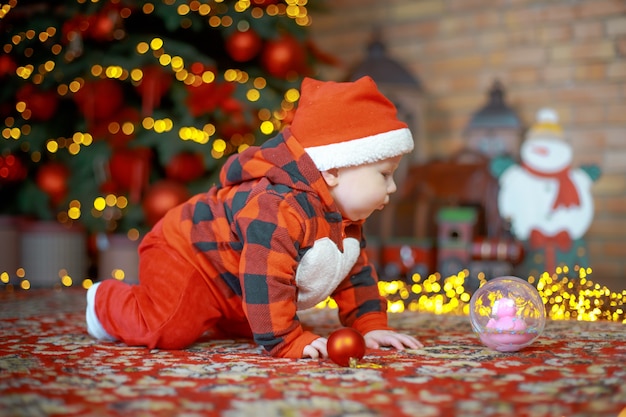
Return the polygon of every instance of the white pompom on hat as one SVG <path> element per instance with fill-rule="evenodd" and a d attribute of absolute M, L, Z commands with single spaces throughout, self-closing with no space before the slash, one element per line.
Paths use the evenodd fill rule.
<path fill-rule="evenodd" d="M 536 115 L 536 123 L 531 127 L 526 136 L 526 140 L 539 139 L 563 139 L 563 130 L 559 123 L 559 117 L 555 110 L 550 108 L 541 108 Z"/>
<path fill-rule="evenodd" d="M 343 167 L 362 165 L 409 153 L 413 150 L 414 142 L 411 133 L 406 124 L 397 118 L 397 111 L 393 103 L 380 92 L 371 77 L 365 76 L 353 82 L 320 81 L 307 77 L 302 81 L 301 96 L 291 124 L 291 132 L 305 150 L 320 171 Z"/>

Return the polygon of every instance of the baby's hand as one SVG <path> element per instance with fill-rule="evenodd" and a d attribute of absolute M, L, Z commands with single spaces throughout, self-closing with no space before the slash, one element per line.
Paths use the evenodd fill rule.
<path fill-rule="evenodd" d="M 405 347 L 415 349 L 423 347 L 423 344 L 413 337 L 408 335 L 389 330 L 374 330 L 365 334 L 364 337 L 368 348 L 376 349 L 382 346 L 392 346 L 399 350 L 403 350 Z"/>
<path fill-rule="evenodd" d="M 328 357 L 327 348 L 327 339 L 322 337 L 314 340 L 308 345 L 304 347 L 303 354 L 303 358 L 310 358 L 315 359 L 324 358 Z"/>

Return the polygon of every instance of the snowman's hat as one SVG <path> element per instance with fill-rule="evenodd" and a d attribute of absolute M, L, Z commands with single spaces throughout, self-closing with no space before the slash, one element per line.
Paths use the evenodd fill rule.
<path fill-rule="evenodd" d="M 559 120 L 558 115 L 554 109 L 548 108 L 541 108 L 536 115 L 536 122 L 529 130 L 526 137 L 527 140 L 540 139 L 554 139 L 563 140 L 563 131 L 558 122 Z"/>

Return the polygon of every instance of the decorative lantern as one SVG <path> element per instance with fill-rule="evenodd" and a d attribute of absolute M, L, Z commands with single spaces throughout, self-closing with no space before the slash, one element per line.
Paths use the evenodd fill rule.
<path fill-rule="evenodd" d="M 487 104 L 473 115 L 466 129 L 465 134 L 467 141 L 466 147 L 492 158 L 498 156 L 507 155 L 516 159 L 518 158 L 523 127 L 518 116 L 504 101 L 504 90 L 501 83 L 496 80 L 489 92 Z"/>
<path fill-rule="evenodd" d="M 413 135 L 415 146 L 413 153 L 413 162 L 417 163 L 427 160 L 427 149 L 424 137 L 423 108 L 423 93 L 420 80 L 401 64 L 387 55 L 386 48 L 381 39 L 380 33 L 375 31 L 372 42 L 368 46 L 367 55 L 362 63 L 356 66 L 348 78 L 349 81 L 354 81 L 366 75 L 371 77 L 377 84 L 381 92 L 394 103 L 398 111 L 398 117 L 407 124 Z"/>

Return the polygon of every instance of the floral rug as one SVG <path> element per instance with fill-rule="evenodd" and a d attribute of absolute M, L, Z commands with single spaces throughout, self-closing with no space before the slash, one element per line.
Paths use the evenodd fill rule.
<path fill-rule="evenodd" d="M 543 334 L 534 344 L 519 352 L 501 353 L 485 348 L 473 333 L 467 317 L 414 312 L 390 314 L 391 324 L 415 335 L 426 345 L 423 349 L 401 352 L 385 349 L 367 352 L 358 368 L 341 367 L 328 360 L 303 360 L 273 359 L 263 354 L 260 348 L 244 340 L 202 340 L 185 350 L 169 351 L 127 347 L 121 344 L 96 342 L 87 335 L 84 326 L 84 289 L 0 292 L 0 416 L 22 417 L 59 416 L 178 416 L 185 417 L 218 416 L 234 417 L 245 416 L 395 416 L 589 416 L 626 417 L 626 324 L 610 322 L 549 321 Z M 334 309 L 312 309 L 301 315 L 302 321 L 319 333 L 327 335 L 338 326 Z"/>

